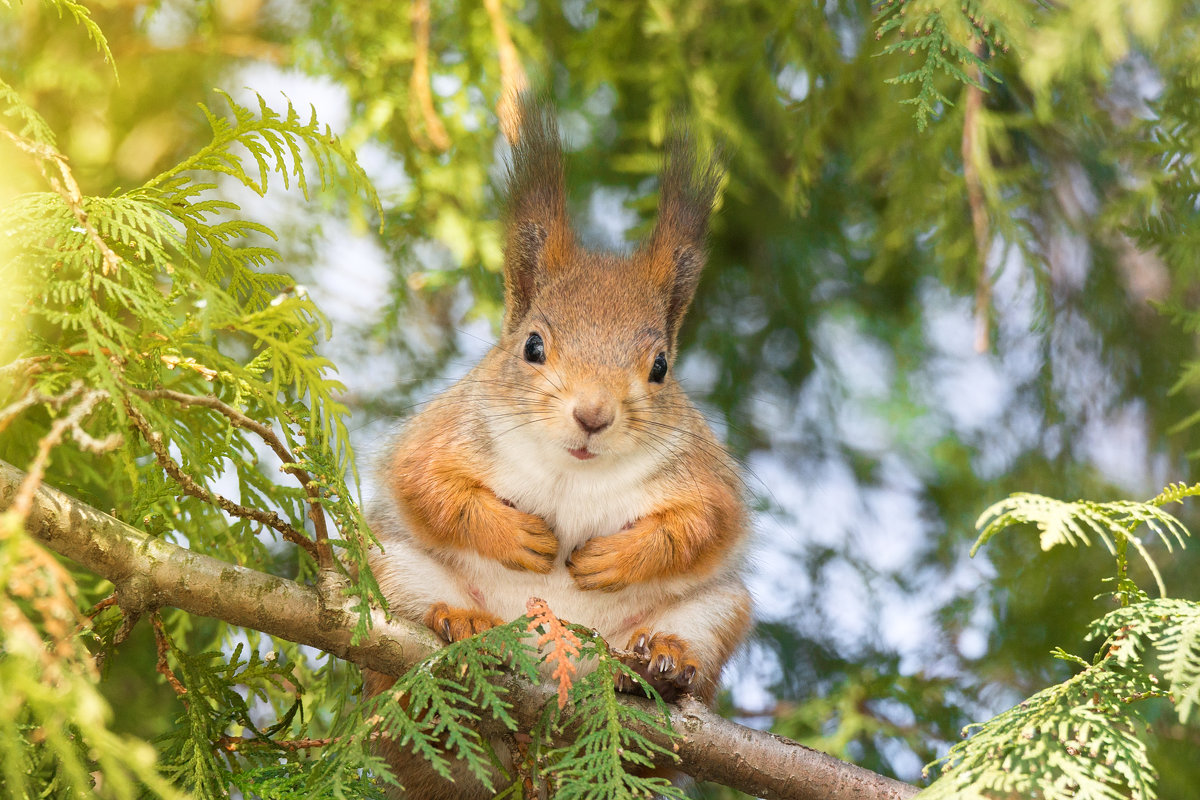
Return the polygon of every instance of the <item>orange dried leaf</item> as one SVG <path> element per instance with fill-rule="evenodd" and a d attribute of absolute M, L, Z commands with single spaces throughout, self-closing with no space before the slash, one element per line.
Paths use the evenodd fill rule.
<path fill-rule="evenodd" d="M 547 644 L 552 645 L 545 657 L 547 662 L 554 664 L 552 677 L 558 680 L 558 704 L 560 709 L 566 705 L 568 693 L 577 670 L 575 660 L 580 655 L 581 640 L 557 617 L 544 600 L 532 597 L 527 602 L 527 612 L 531 619 L 527 630 L 534 632 L 541 627 L 543 631 L 536 642 L 540 650 Z"/>

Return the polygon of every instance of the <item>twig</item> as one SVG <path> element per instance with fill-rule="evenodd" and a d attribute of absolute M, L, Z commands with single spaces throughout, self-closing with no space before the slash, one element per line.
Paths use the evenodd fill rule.
<path fill-rule="evenodd" d="M 319 488 L 307 471 L 297 466 L 298 461 L 270 426 L 253 419 L 213 395 L 198 396 L 165 389 L 152 390 L 130 389 L 145 399 L 168 399 L 185 406 L 200 406 L 214 410 L 226 417 L 233 426 L 249 430 L 256 434 L 271 448 L 284 464 L 284 470 L 294 475 L 301 484 L 309 498 L 309 517 L 313 522 L 316 541 L 316 557 L 319 567 L 323 570 L 333 569 L 333 557 Z"/>
<path fill-rule="evenodd" d="M 975 302 L 976 333 L 975 342 L 975 352 L 984 353 L 990 348 L 991 283 L 987 268 L 990 235 L 983 189 L 978 167 L 978 160 L 986 157 L 986 152 L 979 152 L 978 137 L 979 118 L 983 107 L 982 70 L 977 67 L 975 71 L 974 82 L 967 84 L 964 108 L 964 120 L 961 151 L 963 160 L 964 177 L 971 214 L 978 263 Z M 976 47 L 976 53 L 981 59 L 986 51 L 986 43 L 982 39 Z"/>
<path fill-rule="evenodd" d="M 484 4 L 490 19 L 498 51 L 501 76 L 501 91 L 497 106 L 497 114 L 501 130 L 510 144 L 516 144 L 519 138 L 520 125 L 518 95 L 528 87 L 528 81 L 516 48 L 511 38 L 501 5 L 501 0 L 484 0 Z"/>
<path fill-rule="evenodd" d="M 60 443 L 67 432 L 72 431 L 78 440 L 81 433 L 80 424 L 92 411 L 98 402 L 108 395 L 102 390 L 84 390 L 82 383 L 76 382 L 65 394 L 56 398 L 47 398 L 39 396 L 40 400 L 57 400 L 64 402 L 75 397 L 81 397 L 67 414 L 54 422 L 48 433 L 39 440 L 36 454 L 10 509 L 20 521 L 29 516 L 34 494 L 42 482 L 51 450 Z M 90 436 L 83 434 L 83 438 L 93 441 Z M 10 411 L 11 405 L 4 413 Z"/>
<path fill-rule="evenodd" d="M 184 698 L 188 692 L 172 671 L 167 660 L 167 656 L 170 648 L 169 641 L 157 610 L 149 616 L 155 633 L 157 658 L 156 663 L 156 670 L 165 677 L 171 687 L 179 697 Z M 187 703 L 186 698 L 182 702 Z"/>
<path fill-rule="evenodd" d="M 225 735 L 217 739 L 216 746 L 227 751 L 231 752 L 248 747 L 271 748 L 276 748 L 288 751 L 294 751 L 313 748 L 324 747 L 338 741 L 337 737 L 318 739 L 277 740 L 271 739 L 245 738 Z"/>
<path fill-rule="evenodd" d="M 29 140 L 11 131 L 4 126 L 0 126 L 0 132 L 20 149 L 36 159 L 44 177 L 57 194 L 62 198 L 88 236 L 92 243 L 101 254 L 103 263 L 102 271 L 105 275 L 118 270 L 122 263 L 121 259 L 102 238 L 91 223 L 83 206 L 83 196 L 67 164 L 67 157 L 51 146 Z M 59 178 L 46 169 L 46 162 L 52 163 L 57 167 Z"/>
<path fill-rule="evenodd" d="M 410 85 L 423 119 L 428 141 L 440 153 L 448 149 L 451 143 L 445 128 L 434 109 L 430 81 L 429 61 L 430 39 L 430 0 L 413 0 L 410 10 L 415 46 L 413 69 Z"/>
<path fill-rule="evenodd" d="M 274 511 L 269 512 L 251 508 L 234 502 L 201 486 L 176 463 L 163 443 L 161 433 L 154 431 L 143 415 L 130 402 L 126 401 L 125 408 L 132 422 L 150 446 L 160 466 L 178 483 L 185 493 L 204 502 L 214 504 L 233 516 L 254 520 L 279 532 L 287 540 L 302 547 L 315 561 L 318 557 L 317 548 L 313 542 L 285 521 Z"/>
<path fill-rule="evenodd" d="M 117 598 L 114 592 L 97 603 L 83 615 L 88 620 L 94 620 L 95 617 L 104 610 L 117 604 Z"/>
<path fill-rule="evenodd" d="M 27 377 L 42 370 L 40 365 L 51 358 L 47 355 L 42 355 L 17 359 L 0 367 L 0 381 L 15 380 L 20 377 Z"/>

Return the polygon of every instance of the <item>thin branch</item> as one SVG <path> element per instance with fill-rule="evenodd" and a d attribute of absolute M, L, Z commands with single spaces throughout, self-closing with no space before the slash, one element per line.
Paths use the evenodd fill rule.
<path fill-rule="evenodd" d="M 990 244 L 990 237 L 984 193 L 978 165 L 987 155 L 979 145 L 978 132 L 979 121 L 983 106 L 982 70 L 975 68 L 974 82 L 967 84 L 961 149 L 967 196 L 971 213 L 978 265 L 977 270 L 975 305 L 976 330 L 975 351 L 985 353 L 990 347 L 991 282 L 987 267 Z M 981 59 L 986 51 L 986 43 L 981 39 L 976 48 L 976 53 Z"/>
<path fill-rule="evenodd" d="M 38 492 L 26 526 L 30 534 L 46 546 L 112 582 L 127 596 L 139 595 L 153 601 L 313 647 L 385 674 L 398 675 L 441 645 L 430 631 L 411 623 L 388 620 L 381 610 L 371 610 L 371 628 L 359 643 L 351 639 L 358 614 L 347 597 L 320 594 L 311 587 L 211 558 L 150 536 L 44 485 Z M 791 741 L 723 719 L 698 701 L 685 699 L 670 710 L 670 724 L 683 737 L 664 744 L 677 747 L 681 769 L 699 779 L 711 780 L 769 800 L 904 800 L 916 794 L 916 788 L 844 762 Z M 504 680 L 518 723 L 528 729 L 536 723 L 545 705 L 556 697 L 555 687 L 534 685 L 513 675 Z M 20 471 L 0 460 L 0 507 L 6 504 L 24 477 Z M 623 697 L 620 701 L 654 714 L 654 705 L 645 699 Z"/>
<path fill-rule="evenodd" d="M 501 4 L 501 0 L 484 0 L 484 4 L 490 19 L 497 45 L 501 76 L 501 91 L 497 106 L 497 113 L 501 130 L 510 144 L 515 144 L 519 137 L 520 122 L 518 96 L 528 87 L 528 81 L 518 53 L 510 35 Z"/>
<path fill-rule="evenodd" d="M 16 383 L 19 379 L 26 379 L 42 370 L 41 364 L 49 360 L 51 356 L 45 355 L 20 358 L 0 367 L 0 382 L 12 381 Z"/>
<path fill-rule="evenodd" d="M 249 738 L 229 736 L 221 736 L 216 742 L 217 747 L 231 752 L 251 748 L 281 749 L 287 751 L 294 751 L 328 746 L 338 740 L 334 738 L 282 740 Z"/>
<path fill-rule="evenodd" d="M 157 610 L 150 617 L 156 640 L 156 670 L 165 677 L 170 686 L 186 705 L 188 702 L 186 698 L 187 690 L 178 679 L 170 668 L 167 658 L 170 647 L 170 643 Z"/>
<path fill-rule="evenodd" d="M 443 124 L 434 109 L 430 81 L 429 59 L 430 43 L 430 0 L 413 0 L 410 9 L 410 17 L 413 27 L 415 50 L 413 69 L 410 81 L 411 90 L 416 98 L 418 108 L 423 119 L 428 141 L 436 150 L 443 152 L 450 147 L 450 139 Z"/>
<path fill-rule="evenodd" d="M 17 148 L 30 155 L 36 160 L 43 175 L 52 188 L 64 201 L 73 214 L 77 222 L 102 256 L 102 274 L 116 273 L 123 261 L 102 238 L 92 224 L 83 206 L 84 197 L 68 166 L 66 156 L 47 144 L 38 143 L 25 138 L 0 125 L 0 133 L 13 142 Z M 46 168 L 47 162 L 54 164 L 58 172 L 58 178 Z"/>
<path fill-rule="evenodd" d="M 294 475 L 298 480 L 309 498 L 309 518 L 313 521 L 316 543 L 316 559 L 321 570 L 333 569 L 334 560 L 328 534 L 327 526 L 318 486 L 307 471 L 297 466 L 299 462 L 270 426 L 253 419 L 213 395 L 198 396 L 165 389 L 152 390 L 130 389 L 144 399 L 168 399 L 185 406 L 200 406 L 214 410 L 226 417 L 233 426 L 249 430 L 259 436 L 273 451 L 284 465 L 284 470 Z"/>
<path fill-rule="evenodd" d="M 221 495 L 210 491 L 199 484 L 176 463 L 163 442 L 161 433 L 152 429 L 148 421 L 132 403 L 126 402 L 125 407 L 130 419 L 151 448 L 159 465 L 178 483 L 185 493 L 204 502 L 214 504 L 231 515 L 256 521 L 277 531 L 286 539 L 301 547 L 316 561 L 318 555 L 316 545 L 311 540 L 285 521 L 275 512 L 252 508 L 236 503 Z"/>
<path fill-rule="evenodd" d="M 67 414 L 54 422 L 45 436 L 40 439 L 35 457 L 10 509 L 20 519 L 25 519 L 29 514 L 34 494 L 42 482 L 52 449 L 61 443 L 63 436 L 69 431 L 73 432 L 79 440 L 80 424 L 92 411 L 98 402 L 108 395 L 102 390 L 85 390 L 82 383 L 77 382 L 65 393 L 57 398 L 46 398 L 39 395 L 38 400 L 53 402 L 57 400 L 64 402 L 79 396 L 78 401 Z M 3 411 L 7 415 L 13 405 Z M 84 439 L 94 441 L 85 434 Z"/>

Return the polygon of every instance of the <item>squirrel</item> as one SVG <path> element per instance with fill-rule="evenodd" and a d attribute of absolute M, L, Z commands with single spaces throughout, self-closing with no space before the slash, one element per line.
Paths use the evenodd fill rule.
<path fill-rule="evenodd" d="M 706 260 L 705 237 L 721 171 L 714 161 L 699 163 L 686 133 L 669 138 L 656 228 L 630 256 L 586 250 L 578 244 L 567 217 L 562 143 L 552 110 L 525 94 L 520 101 L 521 123 L 508 168 L 504 268 L 505 308 L 500 339 L 470 372 L 403 425 L 382 460 L 382 497 L 367 519 L 382 544 L 368 559 L 392 613 L 423 624 L 451 643 L 523 615 L 530 596 L 544 598 L 560 618 L 592 627 L 611 643 L 635 653 L 630 663 L 668 701 L 688 692 L 711 704 L 723 667 L 750 628 L 751 598 L 741 576 L 748 537 L 748 518 L 739 470 L 673 376 L 679 329 Z M 419 757 L 393 747 L 385 755 L 412 798 L 485 798 L 482 786 L 463 774 L 452 785 L 419 765 Z M 367 670 L 364 689 L 371 697 L 387 689 L 395 679 Z"/>

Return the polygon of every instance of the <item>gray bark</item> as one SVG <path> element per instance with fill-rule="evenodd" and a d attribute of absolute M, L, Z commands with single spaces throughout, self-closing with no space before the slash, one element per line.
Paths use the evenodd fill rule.
<path fill-rule="evenodd" d="M 37 492 L 26 525 L 27 532 L 49 548 L 114 583 L 120 603 L 128 615 L 167 605 L 323 650 L 355 664 L 396 676 L 439 646 L 439 640 L 421 626 L 389 619 L 379 610 L 373 611 L 370 634 L 358 644 L 350 644 L 356 615 L 331 582 L 325 591 L 209 557 L 149 536 L 50 487 L 42 486 Z M 916 795 L 916 788 L 837 759 L 784 738 L 729 721 L 687 697 L 671 709 L 671 726 L 683 736 L 676 744 L 681 770 L 701 780 L 711 780 L 769 800 L 900 800 Z M 520 722 L 530 726 L 555 691 L 514 678 L 508 681 Z M 0 511 L 9 508 L 25 473 L 0 460 Z M 625 703 L 646 703 L 638 698 L 622 698 Z"/>

